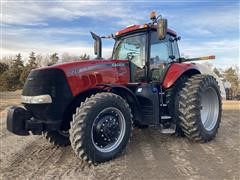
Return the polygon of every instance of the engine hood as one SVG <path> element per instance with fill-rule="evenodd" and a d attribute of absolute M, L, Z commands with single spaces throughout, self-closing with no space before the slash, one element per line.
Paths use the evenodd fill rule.
<path fill-rule="evenodd" d="M 63 71 L 73 94 L 74 95 L 76 95 L 85 90 L 95 87 L 100 84 L 112 84 L 116 83 L 119 84 L 123 84 L 128 83 L 129 79 L 129 75 L 128 62 L 127 60 L 79 60 L 81 61 L 77 61 L 68 63 L 59 64 L 51 66 L 38 69 L 37 70 L 37 71 L 41 71 L 53 69 L 57 69 Z"/>
<path fill-rule="evenodd" d="M 50 66 L 39 68 L 39 70 L 50 69 L 60 69 L 64 71 L 65 72 L 66 72 L 71 69 L 73 68 L 80 67 L 86 67 L 102 64 L 109 64 L 109 62 L 113 62 L 117 60 L 78 60 L 80 61 L 69 62 L 58 64 L 57 64 Z"/>

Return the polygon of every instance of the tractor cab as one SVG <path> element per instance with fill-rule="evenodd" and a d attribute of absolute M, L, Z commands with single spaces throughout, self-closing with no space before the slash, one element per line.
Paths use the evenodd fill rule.
<path fill-rule="evenodd" d="M 116 40 L 113 52 L 112 58 L 119 60 L 124 60 L 128 59 L 130 66 L 130 76 L 131 82 L 162 81 L 165 73 L 171 63 L 175 60 L 180 58 L 177 42 L 178 38 L 179 39 L 174 31 L 168 29 L 166 34 L 163 38 L 159 38 L 157 29 L 155 25 L 146 25 L 142 26 L 136 25 L 132 25 L 123 30 L 116 33 Z"/>
<path fill-rule="evenodd" d="M 177 41 L 180 39 L 174 31 L 167 28 L 167 20 L 162 18 L 161 16 L 156 17 L 156 15 L 153 11 L 150 16 L 152 22 L 147 24 L 141 25 L 131 25 L 126 28 L 119 31 L 114 35 L 113 35 L 107 37 L 115 39 L 115 44 L 113 48 L 112 59 L 117 60 L 129 60 L 130 82 L 134 83 L 143 82 L 162 82 L 165 74 L 170 64 L 176 60 L 180 59 L 179 51 Z M 102 59 L 101 54 L 101 38 L 107 38 L 105 37 L 100 37 L 93 33 L 91 33 L 93 38 L 95 41 L 94 47 L 94 51 L 97 56 L 96 59 Z"/>

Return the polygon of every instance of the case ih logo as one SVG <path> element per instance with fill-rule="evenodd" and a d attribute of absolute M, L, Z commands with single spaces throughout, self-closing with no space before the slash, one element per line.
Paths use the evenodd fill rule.
<path fill-rule="evenodd" d="M 98 69 L 109 68 L 122 67 L 127 66 L 127 63 L 114 63 L 110 64 L 104 64 L 94 65 L 86 67 L 81 67 L 70 69 L 67 73 L 68 78 L 69 76 L 73 76 L 79 74 L 83 72 L 90 71 Z"/>
<path fill-rule="evenodd" d="M 123 67 L 127 65 L 127 63 L 112 63 L 112 67 Z"/>

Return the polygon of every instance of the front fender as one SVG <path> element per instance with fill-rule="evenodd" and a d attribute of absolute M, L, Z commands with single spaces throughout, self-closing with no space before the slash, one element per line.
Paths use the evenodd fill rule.
<path fill-rule="evenodd" d="M 98 86 L 108 87 L 111 88 L 111 92 L 119 95 L 125 99 L 130 106 L 134 117 L 134 121 L 140 121 L 140 123 L 142 119 L 141 108 L 140 104 L 135 94 L 127 87 L 122 85 L 116 84 L 103 84 Z"/>
<path fill-rule="evenodd" d="M 201 74 L 198 68 L 195 64 L 191 63 L 187 64 L 188 63 L 174 63 L 172 64 L 171 64 L 167 72 L 163 81 L 162 85 L 164 88 L 168 88 L 172 86 L 174 83 L 180 76 L 184 74 L 189 75 L 197 74 Z"/>
<path fill-rule="evenodd" d="M 126 96 L 124 97 L 128 99 L 131 97 L 132 98 L 132 102 L 136 103 L 136 106 L 140 108 L 140 105 L 136 96 L 130 89 L 125 86 L 116 84 L 101 84 L 103 85 L 98 85 L 101 86 L 109 87 L 113 90 L 112 91 L 122 96 Z"/>

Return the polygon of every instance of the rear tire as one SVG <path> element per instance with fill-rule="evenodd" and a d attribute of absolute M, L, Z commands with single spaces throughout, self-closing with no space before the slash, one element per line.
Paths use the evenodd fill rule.
<path fill-rule="evenodd" d="M 64 147 L 70 145 L 69 134 L 68 132 L 60 131 L 52 131 L 44 133 L 45 138 L 51 143 L 54 145 Z"/>
<path fill-rule="evenodd" d="M 132 117 L 131 110 L 125 100 L 119 96 L 115 94 L 111 93 L 99 93 L 86 99 L 76 111 L 76 114 L 73 115 L 73 121 L 71 122 L 70 137 L 71 144 L 74 151 L 77 156 L 82 159 L 90 163 L 96 164 L 110 160 L 120 155 L 125 148 L 129 140 L 131 133 L 132 121 Z"/>
<path fill-rule="evenodd" d="M 182 130 L 187 137 L 192 140 L 206 142 L 212 140 L 216 135 L 220 124 L 221 118 L 221 113 L 222 109 L 221 102 L 220 90 L 216 80 L 213 76 L 208 75 L 204 75 L 198 74 L 200 75 L 195 75 L 188 79 L 184 87 L 180 93 L 179 106 L 179 111 L 180 125 Z"/>
<path fill-rule="evenodd" d="M 179 122 L 180 124 L 179 112 L 179 108 L 178 110 L 179 103 L 180 93 L 186 82 L 188 77 L 187 76 L 183 76 L 179 78 L 170 88 L 166 90 L 166 101 L 168 108 L 169 114 L 173 119 L 173 121 L 176 125 L 176 130 L 175 135 L 180 136 L 184 136 L 184 132 L 182 131 Z"/>

